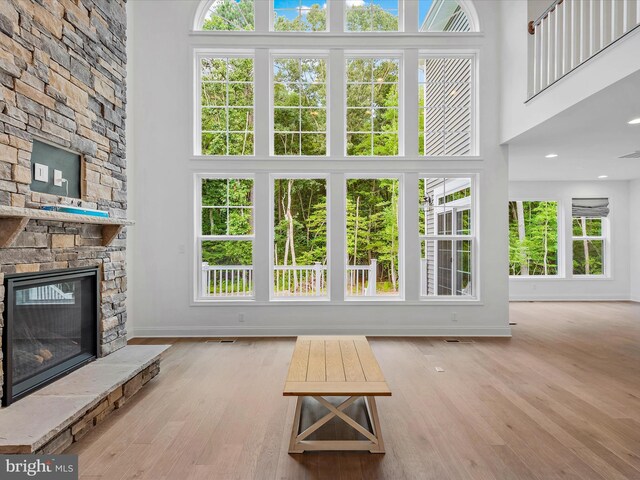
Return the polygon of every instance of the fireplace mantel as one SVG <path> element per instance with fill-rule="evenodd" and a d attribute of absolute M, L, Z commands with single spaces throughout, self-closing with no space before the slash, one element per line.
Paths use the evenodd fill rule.
<path fill-rule="evenodd" d="M 82 215 L 60 212 L 42 210 L 33 208 L 27 208 L 4 206 L 0 206 L 0 248 L 10 247 L 18 236 L 24 229 L 30 220 L 41 220 L 56 221 L 72 223 L 93 224 L 102 225 L 102 246 L 108 246 L 114 240 L 123 228 L 134 224 L 134 222 L 126 219 L 96 217 L 87 215 Z"/>

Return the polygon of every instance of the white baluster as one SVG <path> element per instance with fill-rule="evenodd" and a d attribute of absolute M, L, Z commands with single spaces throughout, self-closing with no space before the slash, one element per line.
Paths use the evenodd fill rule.
<path fill-rule="evenodd" d="M 541 40 L 541 63 L 540 74 L 541 72 L 540 88 L 543 89 L 548 85 L 548 51 L 549 47 L 548 28 L 548 24 L 547 19 L 543 19 L 540 24 Z"/>
<path fill-rule="evenodd" d="M 562 4 L 556 5 L 555 14 L 555 54 L 554 52 L 555 60 L 555 78 L 556 80 L 563 75 L 563 41 L 564 37 L 563 33 L 564 23 L 564 18 Z"/>
<path fill-rule="evenodd" d="M 540 76 L 541 54 L 541 42 L 540 25 L 534 27 L 535 32 L 534 35 L 534 63 L 533 86 L 533 94 L 540 92 Z"/>
<path fill-rule="evenodd" d="M 601 39 L 600 47 L 601 49 L 605 47 L 611 43 L 611 36 L 612 28 L 611 30 L 612 20 L 612 4 L 610 0 L 601 0 L 601 26 L 600 41 Z"/>
<path fill-rule="evenodd" d="M 548 70 L 549 74 L 548 79 L 549 84 L 553 83 L 557 77 L 555 72 L 556 62 L 555 60 L 556 56 L 556 19 L 555 10 L 550 12 L 548 17 L 549 25 L 549 63 Z"/>
<path fill-rule="evenodd" d="M 601 15 L 600 0 L 591 0 L 590 27 L 590 52 L 592 56 L 599 51 L 601 42 L 600 38 L 601 28 L 600 30 Z"/>
<path fill-rule="evenodd" d="M 573 4 L 572 13 L 572 44 L 571 69 L 575 68 L 576 66 L 580 64 L 580 40 L 581 36 L 580 32 L 581 26 L 581 2 L 576 0 Z"/>
<path fill-rule="evenodd" d="M 581 0 L 581 17 L 580 36 L 581 40 L 580 49 L 580 63 L 584 62 L 584 61 L 590 57 L 589 44 L 590 46 L 589 24 L 590 26 L 590 0 Z"/>
<path fill-rule="evenodd" d="M 562 75 L 568 73 L 571 67 L 571 45 L 572 9 L 573 2 L 566 0 L 560 6 L 563 11 L 563 36 L 562 71 Z"/>
<path fill-rule="evenodd" d="M 623 13 L 624 15 L 623 6 L 623 0 L 617 0 L 612 2 L 612 41 L 614 41 L 622 35 L 623 31 L 624 20 Z"/>

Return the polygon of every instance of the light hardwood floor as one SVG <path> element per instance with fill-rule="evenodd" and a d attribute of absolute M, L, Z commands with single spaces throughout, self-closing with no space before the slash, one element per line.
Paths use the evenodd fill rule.
<path fill-rule="evenodd" d="M 606 479 L 640 479 L 640 304 L 625 303 L 512 303 L 511 320 L 517 322 L 511 339 L 475 339 L 474 343 L 448 344 L 437 338 L 369 338 L 393 394 L 378 401 L 387 455 L 363 453 L 308 453 L 290 456 L 287 452 L 295 399 L 282 397 L 282 389 L 294 343 L 294 339 L 244 339 L 228 346 L 197 339 L 170 339 L 173 345 L 161 366 L 161 373 L 125 406 L 66 452 L 79 454 L 81 479 L 346 479 Z M 162 343 L 157 340 L 140 340 L 136 343 Z"/>

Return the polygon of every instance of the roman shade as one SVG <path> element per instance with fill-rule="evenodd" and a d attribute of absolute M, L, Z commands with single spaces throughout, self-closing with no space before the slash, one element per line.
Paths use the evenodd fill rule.
<path fill-rule="evenodd" d="M 607 217 L 609 213 L 609 198 L 574 198 L 572 201 L 572 216 L 577 217 L 598 218 Z"/>

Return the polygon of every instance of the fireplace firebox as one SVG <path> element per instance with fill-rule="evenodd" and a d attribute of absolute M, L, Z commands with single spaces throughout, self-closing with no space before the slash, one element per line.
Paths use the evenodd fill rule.
<path fill-rule="evenodd" d="M 9 275 L 5 275 L 5 325 L 3 333 L 3 362 L 4 372 L 3 405 L 8 405 L 93 360 L 97 357 L 99 305 L 98 267 Z"/>

